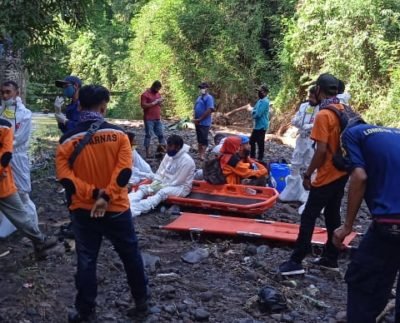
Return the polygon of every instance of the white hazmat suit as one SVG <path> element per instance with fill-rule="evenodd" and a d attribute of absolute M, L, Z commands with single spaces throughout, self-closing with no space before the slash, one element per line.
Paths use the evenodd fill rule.
<path fill-rule="evenodd" d="M 20 97 L 16 97 L 15 106 L 7 107 L 3 104 L 0 108 L 0 116 L 8 120 L 12 125 L 14 133 L 14 139 L 13 156 L 11 162 L 15 183 L 17 187 L 18 192 L 27 212 L 35 225 L 38 227 L 38 218 L 35 205 L 28 195 L 31 191 L 30 167 L 28 154 L 30 134 L 31 134 L 32 122 L 32 112 L 24 106 Z M 0 217 L 4 217 L 2 213 Z"/>
<path fill-rule="evenodd" d="M 319 110 L 319 106 L 311 106 L 308 101 L 304 103 L 301 104 L 298 111 L 292 120 L 292 125 L 298 128 L 298 134 L 295 147 L 293 153 L 291 163 L 291 174 L 286 179 L 286 187 L 280 194 L 279 199 L 283 201 L 300 201 L 304 203 L 308 197 L 308 192 L 304 190 L 300 173 L 300 169 L 308 167 L 314 154 L 313 142 L 310 138 L 310 134 L 312 129 L 314 120 L 316 115 Z"/>
<path fill-rule="evenodd" d="M 171 156 L 165 155 L 156 173 L 153 178 L 153 183 L 148 185 L 141 185 L 137 191 L 129 194 L 132 216 L 136 216 L 154 209 L 157 205 L 168 198 L 168 196 L 176 196 L 185 197 L 191 192 L 195 169 L 195 164 L 191 156 L 188 154 L 189 150 L 189 146 L 185 144 L 177 153 L 175 156 Z"/>
<path fill-rule="evenodd" d="M 145 179 L 150 179 L 154 178 L 154 174 L 150 166 L 141 156 L 138 152 L 137 152 L 135 148 L 132 153 L 133 164 L 132 169 L 132 174 L 129 183 L 136 185 Z"/>
<path fill-rule="evenodd" d="M 347 92 L 343 92 L 345 93 L 338 94 L 337 97 L 340 101 L 340 103 L 347 105 L 348 105 L 351 98 L 351 95 Z"/>

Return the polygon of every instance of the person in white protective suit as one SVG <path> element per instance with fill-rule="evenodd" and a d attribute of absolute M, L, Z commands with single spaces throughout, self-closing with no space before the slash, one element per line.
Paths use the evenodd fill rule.
<path fill-rule="evenodd" d="M 168 198 L 168 196 L 176 196 L 185 197 L 191 192 L 195 169 L 195 164 L 192 158 L 189 154 L 189 146 L 185 144 L 180 136 L 176 135 L 171 135 L 167 140 L 167 153 L 161 163 L 155 175 L 154 175 L 152 184 L 146 185 L 141 185 L 137 191 L 129 194 L 132 216 L 136 216 L 154 209 L 157 205 Z"/>
<path fill-rule="evenodd" d="M 292 125 L 298 128 L 298 134 L 291 162 L 291 174 L 286 177 L 286 185 L 284 190 L 280 194 L 279 199 L 282 201 L 300 201 L 304 203 L 308 197 L 308 192 L 303 188 L 300 170 L 303 168 L 307 168 L 310 163 L 314 153 L 313 142 L 309 137 L 312 129 L 315 117 L 319 110 L 315 96 L 315 85 L 309 89 L 308 101 L 301 104 L 298 111 L 292 120 Z"/>
<path fill-rule="evenodd" d="M 137 151 L 136 148 L 135 133 L 128 131 L 127 133 L 132 149 L 132 161 L 133 159 L 132 168 L 132 174 L 128 184 L 134 185 L 139 184 L 142 180 L 154 178 L 154 174 L 150 166 L 141 156 Z"/>
<path fill-rule="evenodd" d="M 351 95 L 347 92 L 345 92 L 345 85 L 343 81 L 339 80 L 338 93 L 337 97 L 340 101 L 340 103 L 347 105 L 349 105 L 349 102 L 351 98 Z"/>
<path fill-rule="evenodd" d="M 28 153 L 30 136 L 32 124 L 32 112 L 24 106 L 20 97 L 18 96 L 19 92 L 18 85 L 12 81 L 7 81 L 2 84 L 1 90 L 2 94 L 1 100 L 0 115 L 11 123 L 14 133 L 14 150 L 13 157 L 11 161 L 11 165 L 18 192 L 26 210 L 36 227 L 38 227 L 38 218 L 35 205 L 29 196 L 31 189 L 30 169 Z"/>

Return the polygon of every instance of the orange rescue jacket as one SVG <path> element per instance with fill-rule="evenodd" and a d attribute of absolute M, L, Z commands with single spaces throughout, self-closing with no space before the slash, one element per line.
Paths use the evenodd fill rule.
<path fill-rule="evenodd" d="M 17 192 L 17 189 L 14 181 L 11 167 L 10 162 L 12 157 L 13 147 L 13 135 L 12 124 L 8 121 L 4 119 L 0 118 L 0 198 L 7 197 Z"/>
<path fill-rule="evenodd" d="M 120 127 L 104 122 L 81 152 L 76 159 L 72 169 L 70 167 L 68 161 L 78 142 L 83 138 L 90 126 L 94 121 L 91 120 L 81 123 L 73 130 L 63 135 L 60 140 L 56 155 L 56 163 L 57 177 L 66 190 L 69 207 L 70 210 L 82 209 L 85 210 L 91 210 L 95 201 L 99 196 L 99 190 L 102 189 L 106 192 L 101 196 L 109 201 L 107 212 L 121 212 L 126 211 L 129 207 L 128 191 L 127 186 L 131 175 L 132 161 L 132 157 L 131 148 L 128 137 Z"/>
<path fill-rule="evenodd" d="M 243 160 L 239 160 L 236 162 L 232 160 L 236 156 L 234 155 L 230 162 L 225 165 L 222 170 L 226 178 L 226 182 L 229 184 L 240 184 L 242 179 L 246 178 L 255 177 L 257 178 L 268 175 L 268 170 L 261 164 L 257 162 L 253 161 L 249 162 L 244 162 Z M 252 162 L 257 166 L 257 170 L 252 169 Z"/>

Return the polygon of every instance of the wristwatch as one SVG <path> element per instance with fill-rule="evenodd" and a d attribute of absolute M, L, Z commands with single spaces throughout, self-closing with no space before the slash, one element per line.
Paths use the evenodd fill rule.
<path fill-rule="evenodd" d="M 311 178 L 311 176 L 306 174 L 304 171 L 303 175 L 304 179 L 310 180 Z"/>

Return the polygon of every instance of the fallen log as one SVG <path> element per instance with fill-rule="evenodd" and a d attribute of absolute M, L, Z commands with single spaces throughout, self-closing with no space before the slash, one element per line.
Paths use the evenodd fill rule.
<path fill-rule="evenodd" d="M 231 111 L 222 115 L 225 117 L 228 117 L 238 112 L 250 109 L 251 108 L 250 104 L 246 104 L 248 105 L 242 106 Z"/>

